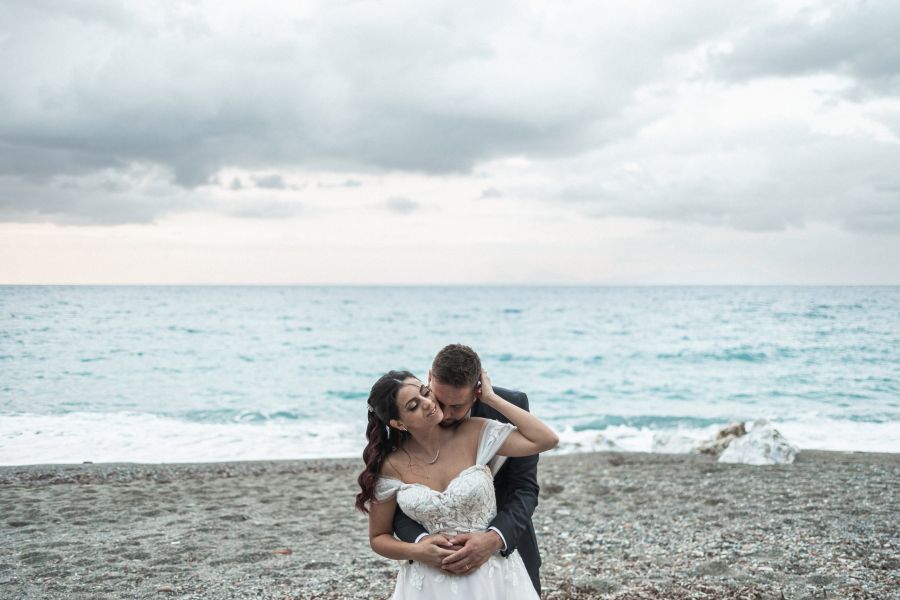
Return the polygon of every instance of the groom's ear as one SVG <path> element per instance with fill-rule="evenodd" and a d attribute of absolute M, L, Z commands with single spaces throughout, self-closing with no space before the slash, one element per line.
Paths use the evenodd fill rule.
<path fill-rule="evenodd" d="M 428 378 L 428 384 L 431 385 L 432 383 L 432 370 L 430 369 L 429 368 L 427 380 Z"/>

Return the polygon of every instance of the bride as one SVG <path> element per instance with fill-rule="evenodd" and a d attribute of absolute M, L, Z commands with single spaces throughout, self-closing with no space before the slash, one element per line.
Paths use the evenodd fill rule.
<path fill-rule="evenodd" d="M 530 456 L 553 448 L 559 443 L 556 434 L 536 417 L 503 399 L 494 392 L 487 372 L 482 370 L 480 400 L 510 420 L 509 424 L 470 416 L 455 427 L 440 427 L 444 414 L 429 388 L 407 371 L 390 371 L 373 384 L 368 400 L 367 445 L 363 453 L 365 468 L 358 479 L 361 490 L 356 499 L 356 508 L 369 515 L 369 536 L 372 550 L 388 558 L 402 560 L 393 598 L 417 600 L 455 595 L 481 599 L 538 598 L 521 558 L 516 551 L 505 558 L 496 553 L 483 565 L 463 576 L 457 576 L 434 566 L 455 550 L 448 540 L 444 549 L 435 544 L 417 544 L 400 541 L 393 536 L 393 517 L 398 505 L 409 516 L 422 524 L 429 534 L 443 534 L 445 540 L 460 533 L 486 530 L 496 513 L 491 459 L 496 455 L 502 457 Z"/>

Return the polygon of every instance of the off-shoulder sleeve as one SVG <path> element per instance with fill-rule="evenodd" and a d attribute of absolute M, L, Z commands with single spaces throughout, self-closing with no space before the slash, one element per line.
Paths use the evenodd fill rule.
<path fill-rule="evenodd" d="M 376 502 L 383 502 L 390 499 L 396 495 L 402 484 L 402 482 L 396 479 L 381 476 L 377 480 L 374 492 L 374 497 Z"/>
<path fill-rule="evenodd" d="M 517 428 L 513 425 L 491 419 L 487 419 L 482 430 L 476 458 L 476 464 L 483 465 L 488 463 L 495 455 L 509 435 Z"/>

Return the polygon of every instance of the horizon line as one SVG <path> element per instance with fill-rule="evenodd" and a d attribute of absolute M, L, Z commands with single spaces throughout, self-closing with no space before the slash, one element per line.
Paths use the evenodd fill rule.
<path fill-rule="evenodd" d="M 579 283 L 575 282 L 563 283 L 378 283 L 222 283 L 216 282 L 192 283 L 188 282 L 170 283 L 14 283 L 0 282 L 0 287 L 330 287 L 339 288 L 414 287 L 418 288 L 461 287 L 505 288 L 513 287 L 524 288 L 586 288 L 659 287 L 802 287 L 810 288 L 819 287 L 900 287 L 900 282 L 896 283 Z"/>

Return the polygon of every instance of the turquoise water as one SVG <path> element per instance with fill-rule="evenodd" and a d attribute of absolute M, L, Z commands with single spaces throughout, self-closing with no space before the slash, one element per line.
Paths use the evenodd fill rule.
<path fill-rule="evenodd" d="M 565 449 L 589 449 L 598 432 L 631 450 L 649 450 L 653 432 L 676 430 L 700 435 L 726 422 L 766 417 L 799 447 L 900 452 L 900 287 L 879 287 L 32 287 L 0 286 L 0 464 L 94 460 L 189 461 L 355 455 L 361 450 L 368 387 L 385 369 L 406 368 L 425 377 L 433 353 L 449 342 L 465 342 L 479 351 L 496 384 L 527 391 L 535 412 L 561 431 Z"/>

